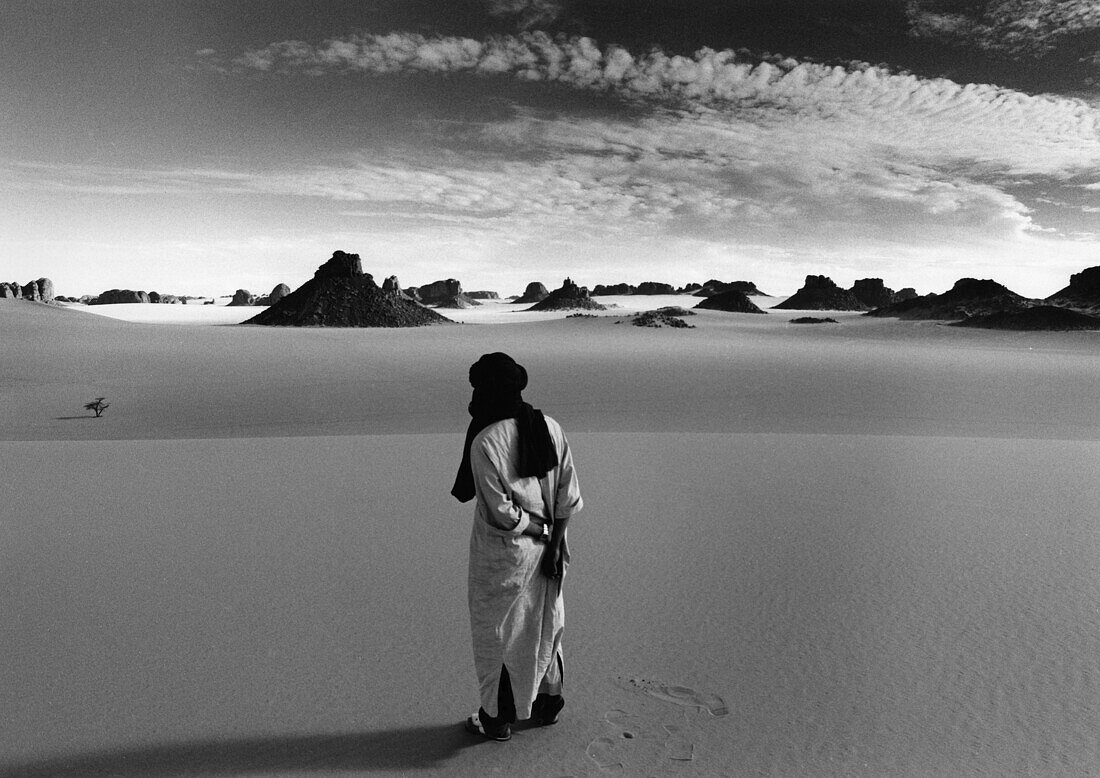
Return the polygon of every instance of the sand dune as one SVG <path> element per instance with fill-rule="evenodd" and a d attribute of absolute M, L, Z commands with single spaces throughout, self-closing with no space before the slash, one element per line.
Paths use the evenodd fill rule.
<path fill-rule="evenodd" d="M 5 594 L 3 687 L 11 701 L 0 739 L 0 774 L 15 776 L 232 774 L 629 775 L 1087 775 L 1100 765 L 1100 640 L 1097 505 L 1100 441 L 1092 403 L 1099 351 L 1091 334 L 990 333 L 842 315 L 829 328 L 789 326 L 782 317 L 701 313 L 695 330 L 641 330 L 611 319 L 564 319 L 380 333 L 142 324 L 15 302 L 0 306 L 4 373 L 0 466 L 7 498 L 0 528 L 0 568 Z M 532 372 L 530 398 L 560 419 L 570 434 L 588 506 L 570 530 L 575 559 L 568 582 L 567 715 L 551 730 L 520 730 L 509 744 L 472 743 L 458 725 L 476 701 L 465 609 L 465 549 L 471 515 L 447 495 L 464 425 L 465 368 L 480 352 L 513 352 Z M 102 419 L 80 418 L 80 403 L 103 393 L 114 403 Z"/>

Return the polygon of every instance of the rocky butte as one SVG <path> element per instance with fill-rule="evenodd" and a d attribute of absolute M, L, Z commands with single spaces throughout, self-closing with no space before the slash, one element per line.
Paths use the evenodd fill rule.
<path fill-rule="evenodd" d="M 1046 299 L 1051 304 L 1072 308 L 1093 313 L 1100 312 L 1100 266 L 1086 269 L 1071 276 L 1069 285 Z"/>
<path fill-rule="evenodd" d="M 359 255 L 336 251 L 331 258 L 318 268 L 313 278 L 265 310 L 243 323 L 272 326 L 367 327 L 410 327 L 451 322 L 446 318 L 401 294 L 394 280 L 389 291 L 378 287 L 371 275 L 363 272 Z"/>
<path fill-rule="evenodd" d="M 0 283 L 0 298 L 8 298 L 25 299 L 33 301 L 48 302 L 56 298 L 53 282 L 47 278 L 41 278 L 23 285 L 14 282 L 8 283 Z"/>
<path fill-rule="evenodd" d="M 754 282 L 743 281 L 724 282 L 712 279 L 701 285 L 690 285 L 693 296 L 700 297 L 709 297 L 731 290 L 738 291 L 748 296 L 767 296 L 758 289 Z"/>
<path fill-rule="evenodd" d="M 462 291 L 459 280 L 452 278 L 433 282 L 424 286 L 407 288 L 404 293 L 425 305 L 429 305 L 442 308 L 460 309 L 472 307 L 481 304 Z"/>
<path fill-rule="evenodd" d="M 932 320 L 962 320 L 972 316 L 981 316 L 1004 311 L 1016 311 L 1031 307 L 1034 303 L 992 280 L 964 278 L 957 281 L 952 289 L 942 294 L 933 294 L 897 302 L 871 311 L 868 315 L 878 317 L 895 317 L 903 319 Z"/>
<path fill-rule="evenodd" d="M 586 287 L 581 287 L 567 277 L 560 288 L 549 294 L 546 298 L 527 309 L 529 311 L 581 310 L 606 310 L 605 306 L 592 300 Z"/>
<path fill-rule="evenodd" d="M 808 275 L 802 288 L 791 297 L 779 304 L 772 307 L 775 309 L 798 310 L 866 311 L 869 307 L 861 302 L 852 291 L 839 288 L 828 276 Z"/>
<path fill-rule="evenodd" d="M 730 288 L 725 291 L 707 297 L 693 307 L 700 309 L 705 309 L 739 313 L 767 314 L 749 299 L 746 293 L 735 288 Z"/>
<path fill-rule="evenodd" d="M 540 302 L 548 297 L 550 293 L 542 283 L 536 281 L 528 284 L 522 296 L 516 299 L 515 302 L 527 304 Z"/>

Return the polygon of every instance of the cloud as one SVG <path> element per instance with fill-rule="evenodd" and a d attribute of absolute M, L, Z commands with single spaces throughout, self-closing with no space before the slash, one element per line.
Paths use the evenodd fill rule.
<path fill-rule="evenodd" d="M 922 146 L 928 159 L 974 161 L 1018 175 L 1037 173 L 1056 175 L 1073 168 L 1085 169 L 1100 162 L 1100 111 L 1082 101 L 1026 94 L 989 85 L 959 84 L 946 79 L 925 79 L 866 65 L 843 67 L 791 60 L 746 62 L 733 51 L 700 50 L 690 57 L 655 50 L 639 55 L 615 45 L 601 47 L 588 38 L 554 38 L 539 32 L 483 40 L 406 34 L 360 35 L 314 45 L 290 40 L 244 53 L 233 61 L 237 67 L 272 73 L 302 73 L 314 75 L 355 72 L 376 75 L 403 73 L 468 74 L 485 77 L 509 77 L 519 81 L 556 83 L 591 92 L 604 92 L 647 106 L 720 114 L 729 122 L 768 126 L 791 122 L 856 131 L 863 146 L 879 142 Z"/>
<path fill-rule="evenodd" d="M 993 0 L 971 5 L 960 12 L 958 4 L 941 0 L 910 0 L 906 8 L 911 34 L 916 37 L 934 39 L 1017 55 L 1042 56 L 1049 54 L 1064 42 L 1074 37 L 1100 31 L 1100 6 L 1093 0 Z"/>
<path fill-rule="evenodd" d="M 556 0 L 487 0 L 488 11 L 494 16 L 511 17 L 516 19 L 519 27 L 524 30 L 552 23 L 561 17 L 563 13 L 563 3 Z"/>

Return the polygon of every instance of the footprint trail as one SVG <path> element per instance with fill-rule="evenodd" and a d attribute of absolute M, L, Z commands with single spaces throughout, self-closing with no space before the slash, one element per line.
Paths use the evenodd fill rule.
<path fill-rule="evenodd" d="M 619 685 L 629 690 L 643 693 L 660 700 L 683 706 L 706 710 L 713 717 L 729 715 L 728 706 L 720 696 L 714 693 L 694 690 L 690 688 L 637 677 L 621 677 L 616 679 Z"/>

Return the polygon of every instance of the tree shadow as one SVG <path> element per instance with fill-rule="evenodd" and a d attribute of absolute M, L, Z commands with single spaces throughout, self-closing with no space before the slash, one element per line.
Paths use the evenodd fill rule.
<path fill-rule="evenodd" d="M 100 418 L 93 415 L 82 415 L 80 416 L 56 417 L 55 416 L 55 420 L 72 420 L 89 419 L 93 419 Z"/>
<path fill-rule="evenodd" d="M 465 748 L 478 743 L 458 724 L 393 729 L 377 732 L 196 741 L 78 754 L 21 764 L 0 764 L 1 778 L 92 778 L 96 776 L 141 776 L 150 778 L 189 775 L 244 775 L 269 772 L 325 773 L 343 771 L 402 771 L 425 770 L 436 767 Z"/>

